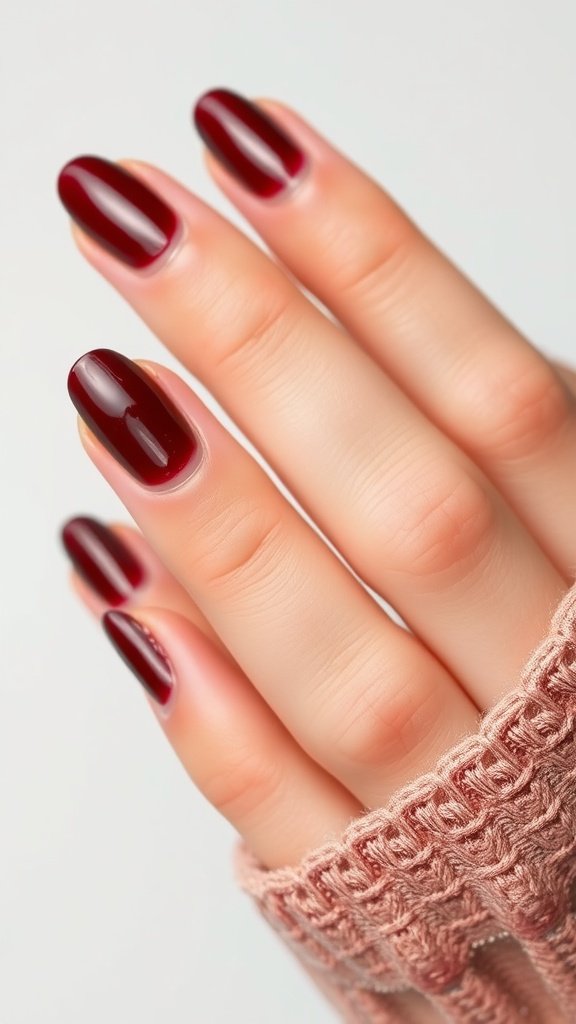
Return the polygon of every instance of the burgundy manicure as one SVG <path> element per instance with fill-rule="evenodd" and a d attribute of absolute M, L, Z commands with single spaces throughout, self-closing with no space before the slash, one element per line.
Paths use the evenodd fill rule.
<path fill-rule="evenodd" d="M 61 200 L 70 215 L 85 232 L 116 257 L 134 268 L 146 268 L 165 251 L 177 232 L 178 220 L 174 212 L 161 198 L 139 179 L 118 165 L 95 156 L 86 155 L 76 158 L 65 165 L 58 178 L 58 191 Z"/>
<path fill-rule="evenodd" d="M 144 581 L 145 575 L 141 565 L 120 538 L 102 523 L 90 517 L 78 516 L 67 521 L 61 532 L 61 539 L 76 571 L 88 584 L 108 605 L 117 606 L 125 602 Z"/>
<path fill-rule="evenodd" d="M 110 349 L 96 349 L 80 357 L 69 372 L 68 388 L 71 399 L 82 418 L 110 453 L 138 480 L 145 485 L 156 486 L 169 482 L 198 456 L 200 449 L 198 439 L 182 415 L 151 377 L 136 364 L 121 354 Z"/>
<path fill-rule="evenodd" d="M 306 161 L 305 155 L 296 144 L 270 116 L 254 104 L 230 90 L 218 88 L 206 92 L 198 99 L 193 112 L 194 123 L 201 137 L 211 151 L 237 179 L 260 197 L 269 198 L 283 191 L 303 168 Z"/>
<path fill-rule="evenodd" d="M 106 633 L 123 660 L 134 673 L 147 691 L 159 704 L 166 705 L 173 688 L 173 673 L 165 653 L 148 629 L 133 617 L 123 612 L 109 611 L 103 616 L 102 621 Z"/>

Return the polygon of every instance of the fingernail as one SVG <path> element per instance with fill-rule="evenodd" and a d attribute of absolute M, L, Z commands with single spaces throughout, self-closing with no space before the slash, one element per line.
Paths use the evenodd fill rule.
<path fill-rule="evenodd" d="M 69 372 L 68 388 L 71 399 L 83 420 L 106 448 L 139 482 L 149 486 L 157 486 L 169 482 L 176 476 L 201 453 L 199 441 L 180 412 L 149 375 L 135 363 L 119 353 L 108 349 L 96 349 L 80 357 Z"/>
<path fill-rule="evenodd" d="M 110 606 L 117 606 L 125 602 L 144 581 L 145 575 L 142 567 L 120 538 L 103 524 L 90 517 L 78 516 L 67 521 L 61 530 L 61 538 L 65 549 L 76 571 L 95 592 L 101 598 Z"/>
<path fill-rule="evenodd" d="M 230 90 L 218 88 L 208 91 L 199 98 L 194 108 L 193 115 L 195 126 L 208 148 L 239 181 L 262 198 L 270 198 L 285 190 L 304 167 L 307 158 L 297 145 L 270 116 L 251 102 Z"/>
<path fill-rule="evenodd" d="M 162 648 L 144 625 L 131 616 L 123 612 L 109 611 L 104 614 L 102 621 L 106 633 L 123 660 L 133 672 L 150 695 L 161 705 L 166 704 L 172 692 L 174 680 L 170 664 Z"/>
<path fill-rule="evenodd" d="M 119 165 L 95 156 L 81 156 L 67 163 L 60 173 L 58 180 L 58 192 L 61 200 L 70 215 L 84 231 L 104 248 L 125 263 L 134 268 L 149 267 L 167 248 L 176 234 L 179 222 L 175 213 L 161 198 L 139 179 Z"/>

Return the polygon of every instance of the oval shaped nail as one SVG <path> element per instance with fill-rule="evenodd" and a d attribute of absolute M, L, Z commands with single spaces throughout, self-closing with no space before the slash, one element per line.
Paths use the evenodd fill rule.
<path fill-rule="evenodd" d="M 107 605 L 117 606 L 125 602 L 144 581 L 145 577 L 144 569 L 134 555 L 116 534 L 101 522 L 89 516 L 76 516 L 65 523 L 61 531 L 61 541 L 77 573 Z"/>
<path fill-rule="evenodd" d="M 197 100 L 193 113 L 194 123 L 203 141 L 220 162 L 248 189 L 262 198 L 269 198 L 283 191 L 300 172 L 306 163 L 305 155 L 296 143 L 269 114 L 238 94 L 228 89 L 218 88 L 207 91 Z"/>
<path fill-rule="evenodd" d="M 102 623 L 108 637 L 121 657 L 150 695 L 161 705 L 165 705 L 169 699 L 173 689 L 174 682 L 172 669 L 166 654 L 147 628 L 132 616 L 124 612 L 110 611 L 103 616 Z"/>
<path fill-rule="evenodd" d="M 71 160 L 61 170 L 58 180 L 58 191 L 61 201 L 72 218 L 89 236 L 117 258 L 134 268 L 149 267 L 167 248 L 177 233 L 179 222 L 177 216 L 161 197 L 138 178 L 119 165 L 96 156 L 86 155 Z"/>
<path fill-rule="evenodd" d="M 157 486 L 169 482 L 198 457 L 200 449 L 199 441 L 184 417 L 151 377 L 140 366 L 121 354 L 110 349 L 97 349 L 89 352 L 78 359 L 71 369 L 68 378 L 68 388 L 71 399 L 82 418 L 110 453 L 140 482 L 149 486 Z"/>

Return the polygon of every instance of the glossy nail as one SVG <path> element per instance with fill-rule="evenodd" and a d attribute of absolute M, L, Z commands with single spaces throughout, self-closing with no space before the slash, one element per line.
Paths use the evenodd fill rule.
<path fill-rule="evenodd" d="M 159 196 L 140 180 L 119 165 L 95 156 L 81 156 L 66 164 L 58 177 L 58 190 L 60 199 L 70 215 L 82 229 L 105 249 L 131 267 L 142 268 L 149 266 L 168 248 L 177 231 L 179 222 L 175 213 Z"/>
<path fill-rule="evenodd" d="M 301 171 L 306 161 L 305 155 L 296 144 L 270 116 L 254 104 L 230 90 L 219 88 L 206 92 L 198 99 L 193 112 L 195 126 L 206 145 L 227 169 L 243 184 L 260 197 L 269 198 L 283 191 Z"/>
<path fill-rule="evenodd" d="M 103 616 L 102 621 L 106 633 L 123 660 L 133 672 L 150 695 L 161 705 L 165 705 L 170 697 L 174 683 L 172 670 L 166 654 L 147 628 L 133 617 L 123 612 L 109 611 Z"/>
<path fill-rule="evenodd" d="M 76 571 L 101 599 L 111 606 L 117 606 L 125 602 L 144 581 L 145 575 L 141 565 L 120 538 L 103 524 L 90 517 L 78 516 L 67 521 L 61 530 L 61 539 Z"/>
<path fill-rule="evenodd" d="M 96 349 L 80 357 L 70 371 L 68 379 L 69 394 L 81 417 L 111 454 L 138 480 L 145 485 L 156 486 L 168 483 L 200 454 L 200 445 L 191 428 L 177 408 L 151 377 L 135 363 L 119 353 L 108 349 Z"/>

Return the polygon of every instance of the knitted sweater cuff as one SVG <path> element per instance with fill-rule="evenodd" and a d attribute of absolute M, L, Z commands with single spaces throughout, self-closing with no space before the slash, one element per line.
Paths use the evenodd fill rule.
<path fill-rule="evenodd" d="M 576 1020 L 576 920 L 573 897 L 576 879 L 576 581 L 552 614 L 549 632 L 524 665 L 519 684 L 483 715 L 477 733 L 464 739 L 439 759 L 433 770 L 397 791 L 384 807 L 362 813 L 337 837 L 306 853 L 297 866 L 268 870 L 240 839 L 234 850 L 235 878 L 347 1020 L 356 1024 L 425 1024 L 447 1020 L 458 1024 L 567 1024 Z"/>

